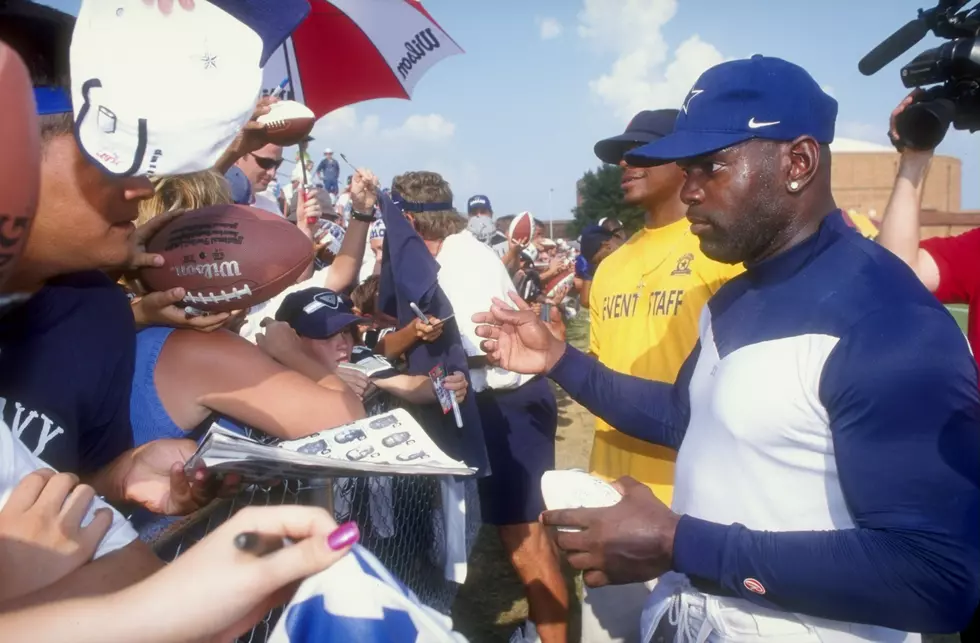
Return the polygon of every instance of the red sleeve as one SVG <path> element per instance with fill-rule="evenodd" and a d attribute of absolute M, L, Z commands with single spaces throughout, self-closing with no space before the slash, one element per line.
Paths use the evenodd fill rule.
<path fill-rule="evenodd" d="M 920 247 L 924 249 L 932 256 L 938 267 L 940 279 L 939 286 L 934 294 L 942 303 L 960 303 L 969 304 L 975 297 L 980 285 L 980 228 L 951 237 L 936 237 L 921 242 Z"/>

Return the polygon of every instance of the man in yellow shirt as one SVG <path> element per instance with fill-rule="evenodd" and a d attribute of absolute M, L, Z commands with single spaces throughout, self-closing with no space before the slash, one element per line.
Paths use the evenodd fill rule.
<path fill-rule="evenodd" d="M 699 316 L 705 303 L 726 281 L 740 272 L 743 268 L 714 262 L 700 252 L 698 238 L 691 233 L 680 191 L 684 181 L 683 171 L 674 164 L 645 168 L 629 167 L 623 160 L 624 154 L 633 148 L 658 139 L 673 131 L 677 110 L 642 111 L 633 118 L 624 134 L 598 142 L 594 151 L 603 162 L 620 165 L 624 170 L 622 186 L 626 203 L 644 208 L 646 225 L 598 267 L 590 292 L 590 350 L 602 363 L 618 371 L 653 380 L 672 382 L 697 341 Z M 593 474 L 611 480 L 628 475 L 648 485 L 661 500 L 670 505 L 676 452 L 628 436 L 597 419 L 590 469 Z M 582 643 L 639 642 L 639 617 L 649 590 L 641 584 L 587 589 L 583 605 Z"/>

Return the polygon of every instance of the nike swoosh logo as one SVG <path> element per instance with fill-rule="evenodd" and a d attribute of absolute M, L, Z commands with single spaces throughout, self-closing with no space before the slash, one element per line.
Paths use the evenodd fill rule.
<path fill-rule="evenodd" d="M 749 128 L 754 129 L 775 125 L 780 123 L 782 121 L 764 122 L 756 122 L 754 117 L 750 119 L 748 124 Z"/>

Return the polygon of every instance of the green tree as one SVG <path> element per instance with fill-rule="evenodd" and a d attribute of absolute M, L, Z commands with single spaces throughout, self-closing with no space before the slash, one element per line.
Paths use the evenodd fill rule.
<path fill-rule="evenodd" d="M 623 170 L 620 166 L 606 164 L 596 169 L 586 172 L 578 184 L 581 203 L 573 209 L 574 219 L 573 228 L 576 235 L 588 225 L 596 223 L 603 218 L 614 217 L 620 220 L 631 234 L 643 225 L 644 213 L 642 209 L 625 204 L 621 185 Z"/>

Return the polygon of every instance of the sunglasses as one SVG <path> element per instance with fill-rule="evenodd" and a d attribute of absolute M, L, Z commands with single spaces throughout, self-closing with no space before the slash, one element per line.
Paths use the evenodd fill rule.
<path fill-rule="evenodd" d="M 278 170 L 283 163 L 283 159 L 276 159 L 259 156 L 253 153 L 251 155 L 258 166 L 262 169 L 267 171 L 270 170 Z"/>

